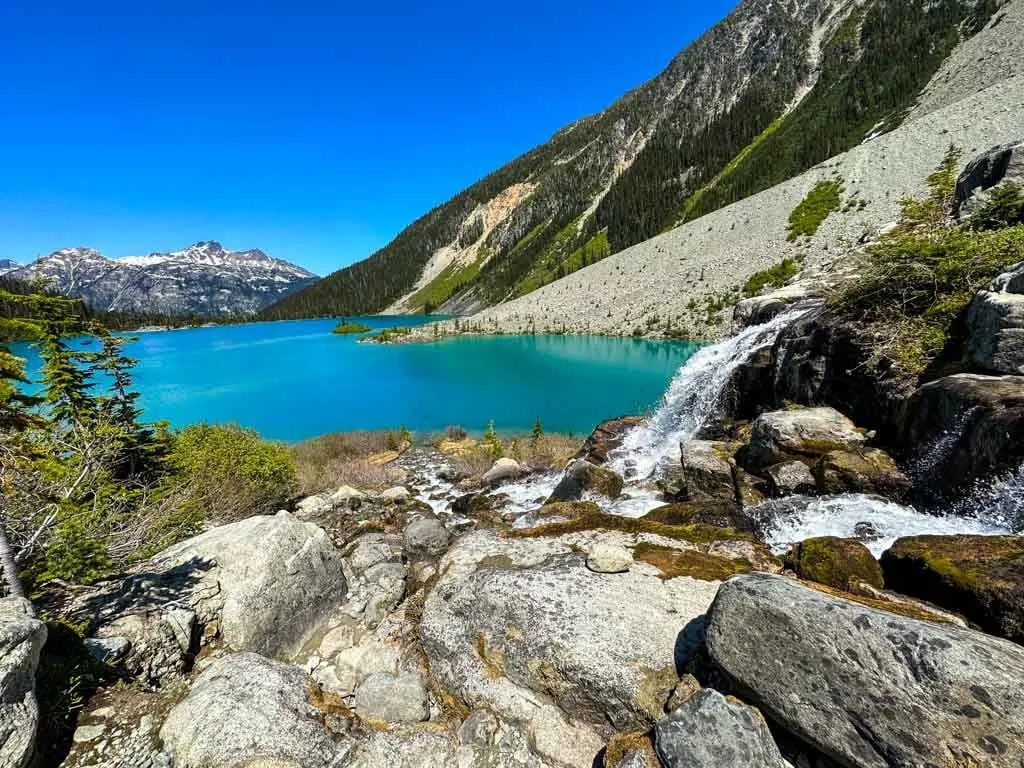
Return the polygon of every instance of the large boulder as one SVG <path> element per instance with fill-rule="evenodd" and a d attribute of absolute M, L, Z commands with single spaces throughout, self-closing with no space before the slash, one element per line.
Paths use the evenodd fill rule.
<path fill-rule="evenodd" d="M 645 730 L 655 723 L 678 680 L 677 668 L 699 635 L 700 621 L 719 584 L 687 577 L 664 579 L 656 567 L 636 561 L 626 573 L 606 574 L 590 571 L 581 552 L 592 551 L 598 543 L 634 547 L 643 536 L 613 531 L 583 531 L 571 534 L 506 538 L 493 531 L 476 531 L 463 536 L 440 561 L 441 576 L 425 602 L 419 633 L 435 681 L 469 707 L 487 709 L 529 733 L 541 757 L 562 766 L 590 765 L 603 743 L 618 730 Z"/>
<path fill-rule="evenodd" d="M 680 445 L 683 476 L 687 499 L 691 501 L 734 501 L 736 496 L 731 459 L 736 447 L 727 443 L 701 440 L 687 440 Z"/>
<path fill-rule="evenodd" d="M 253 651 L 272 657 L 289 657 L 298 652 L 308 634 L 345 598 L 347 585 L 343 572 L 343 558 L 322 529 L 282 511 L 274 516 L 257 516 L 211 530 L 169 548 L 138 567 L 132 575 L 110 589 L 91 596 L 83 608 L 99 626 L 100 637 L 126 637 L 133 647 L 124 663 L 142 677 L 164 679 L 184 671 L 201 638 L 217 633 L 232 649 Z"/>
<path fill-rule="evenodd" d="M 823 287 L 820 282 L 806 280 L 793 283 L 760 295 L 741 300 L 735 305 L 733 313 L 733 322 L 737 330 L 751 326 L 765 323 L 797 304 L 805 302 L 820 294 Z"/>
<path fill-rule="evenodd" d="M 835 409 L 828 407 L 817 407 L 768 412 L 761 415 L 754 421 L 749 441 L 742 451 L 743 465 L 750 469 L 762 468 L 795 459 L 810 464 L 817 463 L 823 455 L 833 451 L 850 451 L 859 449 L 865 445 L 867 438 L 862 430 L 858 429 L 851 420 Z"/>
<path fill-rule="evenodd" d="M 708 615 L 706 642 L 711 659 L 746 699 L 760 708 L 771 721 L 841 765 L 863 767 L 969 765 L 1019 768 L 1024 742 L 1024 650 L 1012 643 L 950 624 L 930 622 L 891 613 L 817 591 L 790 579 L 762 573 L 732 578 L 721 587 Z"/>
<path fill-rule="evenodd" d="M 165 748 L 179 768 L 211 768 L 215 766 L 279 766 L 283 768 L 329 768 L 337 765 L 351 743 L 338 733 L 347 727 L 343 707 L 331 705 L 319 696 L 301 669 L 251 653 L 239 653 L 216 659 L 193 683 L 186 697 L 171 709 L 160 731 Z"/>
<path fill-rule="evenodd" d="M 976 294 L 968 309 L 966 356 L 969 363 L 987 371 L 1010 374 L 1024 374 L 1024 262 L 999 275 L 987 289 Z"/>
<path fill-rule="evenodd" d="M 881 563 L 887 584 L 896 591 L 928 601 L 943 608 L 960 614 L 987 632 L 1024 644 L 1024 536 L 997 536 L 955 535 L 951 536 L 916 536 L 899 539 L 882 555 Z"/>
<path fill-rule="evenodd" d="M 1024 459 L 1024 376 L 991 376 L 972 374 L 957 374 L 930 382 L 917 389 L 905 404 L 899 430 L 899 440 L 907 451 L 927 455 L 924 481 L 937 490 L 966 487 L 979 478 L 998 471 L 1017 468 Z"/>
<path fill-rule="evenodd" d="M 496 485 L 517 479 L 523 472 L 521 465 L 514 459 L 508 457 L 498 458 L 487 472 L 485 472 L 481 478 L 481 483 L 485 485 Z"/>
<path fill-rule="evenodd" d="M 876 589 L 882 589 L 884 585 L 881 567 L 864 544 L 857 540 L 827 536 L 808 539 L 793 545 L 784 559 L 784 564 L 802 578 L 848 592 L 858 592 L 864 589 L 863 585 Z"/>
<path fill-rule="evenodd" d="M 669 525 L 692 525 L 696 524 L 728 529 L 759 535 L 761 531 L 752 518 L 744 514 L 735 502 L 682 502 L 669 504 L 658 507 L 645 514 L 642 520 Z"/>
<path fill-rule="evenodd" d="M 726 697 L 713 689 L 704 689 L 691 698 L 669 716 L 658 723 L 655 730 L 655 748 L 663 768 L 784 768 L 786 764 L 764 720 L 756 709 Z"/>
<path fill-rule="evenodd" d="M 614 499 L 622 493 L 623 479 L 612 470 L 592 464 L 584 459 L 574 459 L 567 466 L 561 479 L 553 491 L 548 501 L 573 501 L 581 499 L 585 493 L 591 493 Z"/>
<path fill-rule="evenodd" d="M 639 416 L 622 416 L 601 422 L 586 439 L 574 458 L 583 459 L 595 465 L 601 465 L 607 462 L 610 453 L 620 446 L 627 433 L 635 427 L 643 423 L 643 418 Z"/>
<path fill-rule="evenodd" d="M 1001 183 L 1006 182 L 1024 185 L 1024 141 L 1020 141 L 996 146 L 977 156 L 970 161 L 958 178 L 955 193 L 955 204 L 957 215 L 961 218 L 968 218 L 985 204 L 989 199 L 991 190 Z"/>
<path fill-rule="evenodd" d="M 9 597 L 0 600 L 0 765 L 11 768 L 21 768 L 29 763 L 34 751 L 39 712 L 35 691 L 35 676 L 42 648 L 47 638 L 46 626 L 35 618 L 31 603 L 23 598 Z"/>
<path fill-rule="evenodd" d="M 878 448 L 863 448 L 853 451 L 831 451 L 825 454 L 813 469 L 819 491 L 826 494 L 855 493 L 865 493 L 881 495 L 891 498 L 900 498 L 910 490 L 910 481 L 889 454 Z"/>

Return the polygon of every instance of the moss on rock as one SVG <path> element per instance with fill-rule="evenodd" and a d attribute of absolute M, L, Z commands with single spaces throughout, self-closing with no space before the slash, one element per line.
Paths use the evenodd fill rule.
<path fill-rule="evenodd" d="M 862 590 L 859 584 L 863 583 L 880 590 L 884 585 L 881 567 L 866 547 L 859 541 L 834 537 L 817 537 L 795 544 L 784 558 L 785 565 L 802 578 L 841 590 L 855 593 Z"/>
<path fill-rule="evenodd" d="M 634 558 L 654 566 L 660 570 L 662 579 L 667 580 L 684 576 L 705 581 L 721 581 L 737 574 L 750 572 L 754 569 L 747 560 L 733 560 L 692 550 L 679 550 L 668 547 L 646 543 L 639 543 L 634 550 Z"/>
<path fill-rule="evenodd" d="M 1024 644 L 1024 536 L 955 535 L 951 536 L 917 536 L 900 539 L 882 555 L 881 565 L 890 588 L 960 614 L 987 632 Z"/>
<path fill-rule="evenodd" d="M 556 536 L 565 534 L 596 530 L 616 531 L 633 534 L 652 534 L 700 545 L 708 545 L 718 541 L 735 540 L 753 541 L 754 537 L 750 534 L 732 529 L 702 524 L 674 525 L 643 518 L 630 518 L 603 513 L 599 506 L 590 502 L 579 502 L 574 504 L 558 503 L 547 504 L 540 509 L 544 514 L 557 512 L 557 516 L 570 518 L 522 529 L 514 529 L 506 534 L 512 537 L 525 537 Z"/>

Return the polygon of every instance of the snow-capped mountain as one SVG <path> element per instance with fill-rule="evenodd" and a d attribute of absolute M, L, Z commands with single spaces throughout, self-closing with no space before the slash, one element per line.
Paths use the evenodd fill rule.
<path fill-rule="evenodd" d="M 214 241 L 203 241 L 180 251 L 109 259 L 94 249 L 79 247 L 62 249 L 8 274 L 19 279 L 43 278 L 52 289 L 65 295 L 81 298 L 97 309 L 211 316 L 255 313 L 283 297 L 316 281 L 316 275 L 292 263 L 270 257 L 259 250 L 231 251 Z"/>
<path fill-rule="evenodd" d="M 9 259 L 0 259 L 0 276 L 13 271 L 19 269 L 21 265 L 14 261 Z"/>

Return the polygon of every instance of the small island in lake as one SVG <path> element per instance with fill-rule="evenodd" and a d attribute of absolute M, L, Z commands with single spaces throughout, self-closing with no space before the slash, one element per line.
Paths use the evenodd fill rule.
<path fill-rule="evenodd" d="M 358 323 L 343 321 L 331 331 L 335 334 L 356 334 L 365 333 L 373 330 L 371 327 Z"/>

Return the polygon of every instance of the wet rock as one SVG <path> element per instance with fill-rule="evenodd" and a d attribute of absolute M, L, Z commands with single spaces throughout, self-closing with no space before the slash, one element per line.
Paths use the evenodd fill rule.
<path fill-rule="evenodd" d="M 698 440 L 689 440 L 681 444 L 681 460 L 687 497 L 691 501 L 735 501 L 736 495 L 733 478 L 733 470 L 729 460 L 735 452 L 736 446 L 721 442 Z"/>
<path fill-rule="evenodd" d="M 629 549 L 619 546 L 598 542 L 591 549 L 587 556 L 586 565 L 593 572 L 610 574 L 623 573 L 629 570 L 633 563 L 633 556 Z"/>
<path fill-rule="evenodd" d="M 90 596 L 78 610 L 97 624 L 99 638 L 127 637 L 132 645 L 125 666 L 137 665 L 140 673 L 160 680 L 181 673 L 200 639 L 216 632 L 233 649 L 255 651 L 269 656 L 289 657 L 300 649 L 307 635 L 345 598 L 347 586 L 343 571 L 343 557 L 318 526 L 301 521 L 285 511 L 272 516 L 257 516 L 211 530 L 173 546 L 139 566 L 131 576 Z"/>
<path fill-rule="evenodd" d="M 411 557 L 422 557 L 431 558 L 439 556 L 447 549 L 450 538 L 448 531 L 440 521 L 435 518 L 426 517 L 415 520 L 407 526 L 403 534 L 405 551 Z"/>
<path fill-rule="evenodd" d="M 704 689 L 690 699 L 668 717 L 660 721 L 655 728 L 655 748 L 664 768 L 691 768 L 698 765 L 704 768 L 785 768 L 785 763 L 762 717 L 756 709 L 725 697 L 713 689 Z"/>
<path fill-rule="evenodd" d="M 376 673 L 364 679 L 355 692 L 355 708 L 361 717 L 381 720 L 392 723 L 405 722 L 418 722 L 428 719 L 427 692 L 422 679 L 417 673 L 407 673 L 396 677 L 386 673 Z"/>
<path fill-rule="evenodd" d="M 879 449 L 872 448 L 853 451 L 832 451 L 824 455 L 815 469 L 818 490 L 825 494 L 856 493 L 876 494 L 897 499 L 902 498 L 910 489 L 910 481 L 889 454 Z"/>
<path fill-rule="evenodd" d="M 952 536 L 916 536 L 899 539 L 882 555 L 881 566 L 890 589 L 925 600 L 947 610 L 960 614 L 987 632 L 1024 644 L 1024 536 L 994 536 L 956 535 Z"/>
<path fill-rule="evenodd" d="M 620 446 L 626 434 L 633 428 L 643 423 L 643 418 L 638 416 L 624 416 L 607 420 L 597 426 L 581 447 L 574 458 L 586 460 L 590 463 L 598 466 L 604 464 L 608 459 L 609 454 L 616 448 Z"/>
<path fill-rule="evenodd" d="M 784 558 L 784 564 L 802 578 L 855 594 L 862 591 L 864 583 L 876 589 L 882 589 L 884 585 L 881 567 L 867 548 L 857 540 L 827 536 L 813 538 L 794 544 Z"/>
<path fill-rule="evenodd" d="M 1024 142 L 1016 142 L 996 146 L 970 160 L 958 178 L 955 193 L 955 211 L 961 219 L 968 218 L 988 202 L 993 188 L 1004 182 L 1024 184 Z"/>
<path fill-rule="evenodd" d="M 42 649 L 47 637 L 46 626 L 35 617 L 31 603 L 21 598 L 7 597 L 0 600 L 0 765 L 21 768 L 27 765 L 33 755 L 39 715 L 35 689 L 35 677 Z"/>
<path fill-rule="evenodd" d="M 686 479 L 683 467 L 679 460 L 671 458 L 664 458 L 658 462 L 653 475 L 656 488 L 661 491 L 663 498 L 667 501 L 685 501 L 688 497 Z"/>
<path fill-rule="evenodd" d="M 970 486 L 975 480 L 995 472 L 1017 468 L 1024 459 L 1024 377 L 958 374 L 927 383 L 914 392 L 906 404 L 899 430 L 899 441 L 909 453 L 941 444 L 942 453 L 931 461 L 928 476 L 923 478 L 937 493 Z"/>
<path fill-rule="evenodd" d="M 300 669 L 250 653 L 238 653 L 217 659 L 194 681 L 186 697 L 171 710 L 160 731 L 166 750 L 180 768 L 205 768 L 216 765 L 271 764 L 300 765 L 304 768 L 328 768 L 335 765 L 351 742 L 324 725 L 336 720 L 341 727 L 346 723 L 338 711 L 323 711 L 329 707 L 320 699 L 321 709 L 312 705 L 308 678 Z"/>
<path fill-rule="evenodd" d="M 486 473 L 481 477 L 481 483 L 485 485 L 495 485 L 500 484 L 514 480 L 523 474 L 523 469 L 519 463 L 511 458 L 506 457 L 498 459 Z"/>
<path fill-rule="evenodd" d="M 822 286 L 814 281 L 799 281 L 762 295 L 741 300 L 734 307 L 733 321 L 737 331 L 752 325 L 764 324 L 785 311 L 815 295 L 820 294 Z"/>
<path fill-rule="evenodd" d="M 791 495 L 812 494 L 816 492 L 817 488 L 815 479 L 809 467 L 802 461 L 793 460 L 779 463 L 769 467 L 763 472 L 767 477 L 771 494 L 776 497 L 782 497 Z"/>
<path fill-rule="evenodd" d="M 547 501 L 572 501 L 579 500 L 585 492 L 599 494 L 611 499 L 615 499 L 621 494 L 623 486 L 623 479 L 614 472 L 608 469 L 594 465 L 584 460 L 574 459 L 567 467 L 562 478 Z"/>
<path fill-rule="evenodd" d="M 722 585 L 707 618 L 706 643 L 712 661 L 752 703 L 781 728 L 842 765 L 884 768 L 894 765 L 944 765 L 953 754 L 960 763 L 1016 768 L 1024 751 L 1024 693 L 1019 682 L 1024 674 L 1024 649 L 1006 641 L 952 625 L 909 618 L 816 591 L 791 579 L 763 574 L 736 577 Z"/>
<path fill-rule="evenodd" d="M 644 516 L 643 520 L 671 525 L 686 525 L 699 524 L 755 534 L 759 534 L 759 528 L 752 519 L 744 514 L 734 502 L 719 501 L 717 502 L 685 502 L 669 504 L 653 509 Z"/>

